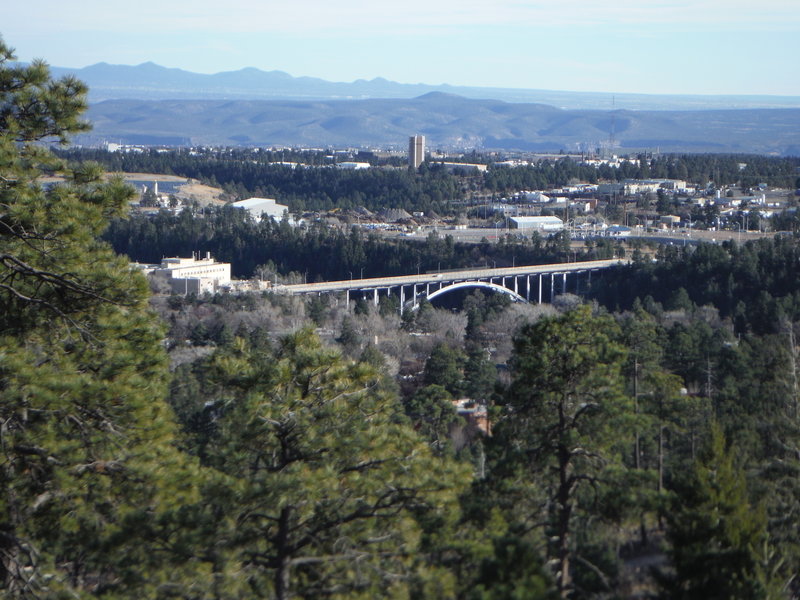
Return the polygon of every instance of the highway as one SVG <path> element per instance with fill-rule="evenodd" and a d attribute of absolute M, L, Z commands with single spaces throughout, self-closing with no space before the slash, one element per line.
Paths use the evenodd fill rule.
<path fill-rule="evenodd" d="M 425 284 L 507 277 L 583 271 L 607 268 L 628 263 L 628 259 L 601 260 L 551 264 L 462 270 L 389 277 L 349 279 L 342 281 L 279 285 L 272 288 L 275 292 L 295 295 L 352 290 L 358 290 L 407 286 L 418 284 Z"/>
<path fill-rule="evenodd" d="M 758 239 L 764 237 L 772 237 L 775 233 L 763 233 L 752 231 L 723 230 L 715 231 L 682 228 L 653 231 L 649 232 L 640 227 L 633 227 L 630 236 L 614 236 L 607 238 L 600 236 L 589 236 L 593 239 L 610 239 L 623 242 L 638 239 L 659 243 L 671 243 L 675 245 L 702 241 L 716 243 L 735 240 L 740 243 L 753 239 Z M 466 243 L 479 243 L 484 240 L 494 243 L 508 235 L 530 237 L 530 232 L 513 229 L 509 230 L 501 228 L 473 228 L 457 230 L 438 228 L 438 234 L 443 237 L 447 235 L 453 237 L 454 241 Z M 395 231 L 372 230 L 379 235 L 388 238 L 399 238 L 415 241 L 425 241 L 432 230 L 423 229 L 414 233 L 403 233 Z M 579 241 L 580 230 L 571 231 L 573 243 L 580 243 L 582 248 L 583 241 Z"/>

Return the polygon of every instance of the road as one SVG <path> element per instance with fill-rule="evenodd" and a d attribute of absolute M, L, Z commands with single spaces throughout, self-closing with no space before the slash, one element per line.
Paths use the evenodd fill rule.
<path fill-rule="evenodd" d="M 280 285 L 272 289 L 276 291 L 293 295 L 298 294 L 322 293 L 338 291 L 396 287 L 409 285 L 459 281 L 531 275 L 546 273 L 560 273 L 601 269 L 628 263 L 626 259 L 601 260 L 553 264 L 446 271 L 401 276 L 343 280 L 343 281 Z"/>
<path fill-rule="evenodd" d="M 730 231 L 726 230 L 716 231 L 678 229 L 649 232 L 634 228 L 630 236 L 622 237 L 611 237 L 611 239 L 620 240 L 642 239 L 662 243 L 683 243 L 684 239 L 690 242 L 704 241 L 714 243 L 732 240 L 743 242 L 764 237 L 771 237 L 775 233 L 768 233 L 741 231 Z M 443 237 L 449 235 L 457 242 L 472 243 L 479 243 L 485 238 L 491 244 L 508 234 L 530 237 L 531 233 L 523 230 L 496 228 L 480 228 L 458 229 L 437 228 L 437 233 Z M 414 233 L 403 233 L 395 231 L 370 230 L 384 237 L 424 241 L 433 230 L 427 229 Z"/>

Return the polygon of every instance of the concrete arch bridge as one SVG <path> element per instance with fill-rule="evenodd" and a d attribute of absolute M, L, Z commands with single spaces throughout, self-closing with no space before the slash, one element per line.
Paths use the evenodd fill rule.
<path fill-rule="evenodd" d="M 399 297 L 401 314 L 406 310 L 415 310 L 423 299 L 432 300 L 447 293 L 466 288 L 487 289 L 508 295 L 516 302 L 551 302 L 556 295 L 570 292 L 578 294 L 588 289 L 593 273 L 628 263 L 628 259 L 609 259 L 603 260 L 537 265 L 445 271 L 403 276 L 351 279 L 340 281 L 283 285 L 277 285 L 272 288 L 275 293 L 298 295 L 333 293 L 344 293 L 348 306 L 351 299 L 360 298 L 372 300 L 377 306 L 381 295 L 389 296 L 395 294 Z"/>

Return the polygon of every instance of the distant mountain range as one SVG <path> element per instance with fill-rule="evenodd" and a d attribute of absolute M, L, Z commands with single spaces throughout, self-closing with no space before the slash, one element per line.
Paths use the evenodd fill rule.
<path fill-rule="evenodd" d="M 75 139 L 80 143 L 113 142 L 174 145 L 178 144 L 392 147 L 404 148 L 409 134 L 426 134 L 429 147 L 550 151 L 587 149 L 610 143 L 623 151 L 645 149 L 673 152 L 722 152 L 800 155 L 800 97 L 748 96 L 675 96 L 565 92 L 400 84 L 383 79 L 338 83 L 310 77 L 293 77 L 281 71 L 264 72 L 253 68 L 207 75 L 165 68 L 150 62 L 131 67 L 101 63 L 81 69 L 52 68 L 54 75 L 74 74 L 89 84 L 93 132 Z"/>
<path fill-rule="evenodd" d="M 455 94 L 466 98 L 502 100 L 508 102 L 548 104 L 559 108 L 605 110 L 619 109 L 640 110 L 670 110 L 768 108 L 800 108 L 800 96 L 775 96 L 753 95 L 731 96 L 622 94 L 455 86 L 399 83 L 380 78 L 343 83 L 308 77 L 294 77 L 282 71 L 262 71 L 253 67 L 207 75 L 162 66 L 149 62 L 134 66 L 100 63 L 80 69 L 52 67 L 54 75 L 74 74 L 90 86 L 90 101 L 95 102 L 111 99 L 167 100 L 184 99 L 253 100 L 333 100 L 340 99 L 413 98 L 432 92 Z"/>

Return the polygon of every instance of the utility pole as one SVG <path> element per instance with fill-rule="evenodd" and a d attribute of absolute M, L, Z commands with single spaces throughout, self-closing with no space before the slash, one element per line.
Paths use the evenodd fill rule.
<path fill-rule="evenodd" d="M 798 397 L 800 390 L 800 386 L 798 381 L 797 362 L 798 356 L 794 331 L 794 327 L 792 322 L 787 320 L 783 323 L 787 330 L 788 336 L 790 360 L 790 368 L 792 392 L 791 404 L 792 416 L 796 422 L 798 418 L 798 404 L 800 400 Z"/>
<path fill-rule="evenodd" d="M 638 418 L 639 408 L 638 398 L 639 396 L 638 384 L 639 374 L 639 369 L 638 356 L 634 358 L 634 376 L 633 385 L 634 389 L 633 393 L 634 407 L 634 413 Z M 635 468 L 640 470 L 640 436 L 638 426 L 635 429 L 635 449 L 634 447 L 635 455 Z"/>

